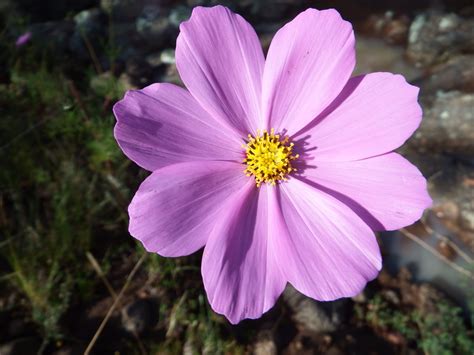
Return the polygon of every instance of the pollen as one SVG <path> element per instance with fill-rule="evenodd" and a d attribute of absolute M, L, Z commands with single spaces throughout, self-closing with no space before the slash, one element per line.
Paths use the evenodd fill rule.
<path fill-rule="evenodd" d="M 293 143 L 289 143 L 289 138 L 285 137 L 281 138 L 279 134 L 275 134 L 273 127 L 269 133 L 265 130 L 262 132 L 258 129 L 256 136 L 248 135 L 248 142 L 244 147 L 246 150 L 246 157 L 243 162 L 248 166 L 244 171 L 247 176 L 254 176 L 258 188 L 263 182 L 275 186 L 277 182 L 287 180 L 287 175 L 297 170 L 292 166 L 292 162 L 298 158 L 298 154 L 293 154 Z"/>

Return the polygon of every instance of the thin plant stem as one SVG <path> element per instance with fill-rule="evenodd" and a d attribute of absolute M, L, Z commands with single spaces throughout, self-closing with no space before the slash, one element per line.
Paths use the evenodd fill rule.
<path fill-rule="evenodd" d="M 437 257 L 444 262 L 449 266 L 455 270 L 473 280 L 474 280 L 474 275 L 468 270 L 462 267 L 451 261 L 447 258 L 441 254 L 434 248 L 424 241 L 419 237 L 414 234 L 403 228 L 399 230 L 402 234 L 422 247 Z"/>
<path fill-rule="evenodd" d="M 468 263 L 471 264 L 474 262 L 474 260 L 458 246 L 446 236 L 434 230 L 422 219 L 422 224 L 424 228 L 428 233 L 433 235 L 438 239 L 443 242 L 447 243 L 456 253 Z"/>
<path fill-rule="evenodd" d="M 85 32 L 81 30 L 80 33 L 83 40 L 85 44 L 93 63 L 95 69 L 98 75 L 103 73 L 102 67 L 99 61 L 95 51 Z"/>
<path fill-rule="evenodd" d="M 141 257 L 136 264 L 128 276 L 122 288 L 117 296 L 114 301 L 93 337 L 87 347 L 84 353 L 85 355 L 89 355 L 91 351 L 94 346 L 107 323 L 109 319 L 115 310 L 119 303 L 121 298 L 130 284 L 133 279 L 135 275 L 146 258 L 147 254 L 145 252 Z"/>
<path fill-rule="evenodd" d="M 106 277 L 104 272 L 100 265 L 95 258 L 90 252 L 86 252 L 86 256 L 91 264 L 93 268 L 101 279 L 114 301 L 118 298 L 117 294 L 110 283 Z M 147 354 L 146 350 L 137 332 L 134 330 L 132 330 L 133 335 L 137 341 L 140 351 L 143 355 Z M 123 309 L 119 301 L 117 308 L 119 306 L 122 316 L 127 319 L 129 318 L 127 314 Z"/>

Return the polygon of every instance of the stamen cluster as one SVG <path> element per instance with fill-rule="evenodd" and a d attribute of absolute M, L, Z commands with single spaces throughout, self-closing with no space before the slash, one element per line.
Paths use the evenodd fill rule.
<path fill-rule="evenodd" d="M 280 141 L 280 135 L 275 135 L 273 127 L 269 134 L 265 129 L 262 133 L 259 129 L 256 136 L 248 135 L 248 142 L 246 146 L 246 159 L 243 161 L 248 165 L 244 172 L 249 176 L 254 176 L 258 188 L 263 181 L 271 185 L 275 186 L 277 181 L 283 180 L 287 180 L 286 176 L 291 172 L 297 170 L 291 164 L 292 161 L 298 158 L 298 154 L 293 155 L 293 143 L 289 143 L 289 138 L 285 137 Z"/>

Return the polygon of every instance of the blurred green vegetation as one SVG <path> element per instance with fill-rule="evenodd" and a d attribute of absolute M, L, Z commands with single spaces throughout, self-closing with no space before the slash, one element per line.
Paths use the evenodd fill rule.
<path fill-rule="evenodd" d="M 85 252 L 94 247 L 101 235 L 105 236 L 126 226 L 125 204 L 131 192 L 119 181 L 126 181 L 128 163 L 117 148 L 112 134 L 113 118 L 110 112 L 101 111 L 101 98 L 80 93 L 71 80 L 44 61 L 37 63 L 18 60 L 11 69 L 11 83 L 0 86 L 0 106 L 2 110 L 2 118 L 0 122 L 1 162 L 0 180 L 2 205 L 2 233 L 5 237 L 1 250 L 11 269 L 11 275 L 7 278 L 20 289 L 29 300 L 34 320 L 40 324 L 45 337 L 55 338 L 61 335 L 58 326 L 59 319 L 67 308 L 73 294 L 76 298 L 88 293 L 94 285 L 89 270 L 84 268 Z M 103 247 L 107 239 L 100 242 Z M 81 95 L 80 100 L 73 95 Z"/>
<path fill-rule="evenodd" d="M 369 300 L 366 308 L 357 305 L 355 309 L 359 319 L 362 320 L 380 332 L 394 332 L 403 336 L 406 341 L 414 343 L 421 350 L 426 354 L 438 354 L 442 355 L 461 354 L 466 355 L 471 354 L 474 347 L 474 340 L 471 333 L 464 322 L 462 316 L 462 310 L 458 307 L 444 300 L 434 305 L 435 309 L 431 310 L 428 314 L 422 314 L 419 310 L 413 309 L 402 310 L 396 307 L 385 299 L 382 295 L 377 294 Z"/>
<path fill-rule="evenodd" d="M 111 109 L 112 104 L 123 96 L 125 89 L 121 81 L 109 72 L 97 73 L 93 64 L 77 67 L 39 45 L 32 43 L 17 49 L 0 34 L 0 60 L 8 69 L 9 82 L 0 84 L 0 229 L 0 297 L 12 294 L 18 295 L 19 301 L 0 311 L 14 311 L 33 321 L 44 340 L 43 348 L 62 339 L 70 339 L 75 334 L 68 334 L 63 320 L 77 304 L 89 304 L 100 298 L 110 297 L 86 256 L 88 251 L 98 259 L 102 270 L 108 278 L 124 259 L 134 262 L 145 252 L 128 234 L 127 206 L 134 192 L 146 174 L 127 159 L 119 149 L 113 136 L 114 119 Z M 221 319 L 211 312 L 200 280 L 199 257 L 176 259 L 165 259 L 155 255 L 148 255 L 143 271 L 149 282 L 155 281 L 160 288 L 159 327 L 166 332 L 165 339 L 151 339 L 145 346 L 152 352 L 181 353 L 183 347 L 214 354 L 230 352 L 243 354 L 243 349 L 226 331 Z M 132 353 L 139 351 L 133 340 L 123 339 L 124 346 Z M 123 285 L 129 269 L 119 274 L 117 284 Z"/>

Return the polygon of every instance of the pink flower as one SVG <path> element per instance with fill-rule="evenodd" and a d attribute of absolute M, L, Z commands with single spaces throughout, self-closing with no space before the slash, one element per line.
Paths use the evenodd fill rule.
<path fill-rule="evenodd" d="M 169 257 L 188 255 L 205 246 L 202 261 L 203 282 L 212 308 L 235 324 L 244 318 L 257 318 L 272 307 L 288 282 L 304 294 L 317 300 L 328 301 L 356 295 L 381 269 L 381 257 L 374 231 L 397 229 L 415 222 L 431 203 L 425 180 L 417 168 L 393 151 L 405 142 L 420 124 L 422 112 L 417 100 L 418 88 L 408 84 L 402 76 L 388 73 L 374 73 L 351 78 L 355 63 L 354 36 L 351 24 L 343 20 L 336 10 L 306 10 L 276 33 L 265 60 L 257 34 L 244 19 L 221 5 L 211 8 L 195 8 L 189 21 L 181 25 L 176 48 L 177 68 L 187 90 L 171 84 L 153 84 L 141 90 L 130 91 L 113 107 L 117 122 L 115 136 L 124 153 L 132 160 L 152 173 L 140 186 L 129 207 L 131 235 L 140 240 L 148 251 Z"/>
<path fill-rule="evenodd" d="M 23 46 L 30 41 L 32 35 L 31 32 L 28 31 L 19 36 L 16 41 L 15 44 L 16 47 L 21 47 Z"/>

